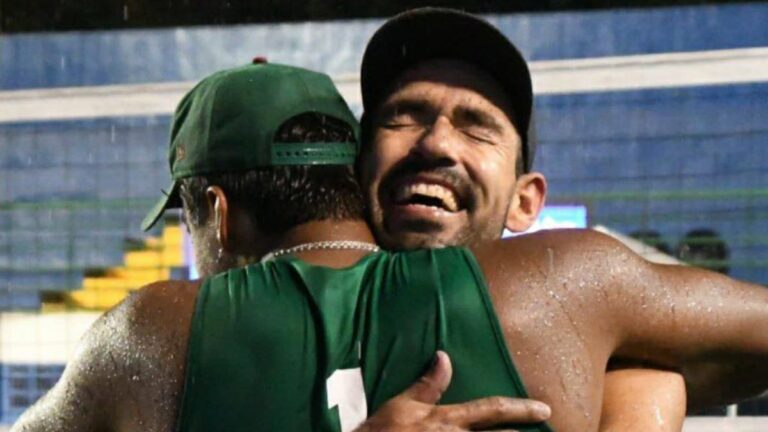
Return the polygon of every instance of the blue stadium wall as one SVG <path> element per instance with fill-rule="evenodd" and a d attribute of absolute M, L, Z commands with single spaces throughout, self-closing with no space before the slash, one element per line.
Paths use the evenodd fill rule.
<path fill-rule="evenodd" d="M 258 55 L 268 56 L 271 61 L 307 67 L 335 75 L 357 71 L 365 43 L 383 20 L 352 20 L 320 23 L 188 28 L 102 32 L 74 32 L 51 34 L 0 35 L 0 89 L 12 89 L 195 80 L 215 70 L 241 64 Z M 768 4 L 745 4 L 741 5 L 544 14 L 498 15 L 487 16 L 522 50 L 528 60 L 580 58 L 768 46 Z"/>
<path fill-rule="evenodd" d="M 541 96 L 536 100 L 540 146 L 535 167 L 549 176 L 552 202 L 582 202 L 589 207 L 590 221 L 627 232 L 640 228 L 654 228 L 672 243 L 691 228 L 708 227 L 719 231 L 732 248 L 733 276 L 768 284 L 768 241 L 753 237 L 768 232 L 768 203 L 760 193 L 768 178 L 768 83 Z M 0 124 L 0 309 L 38 308 L 40 289 L 77 289 L 86 269 L 119 264 L 125 240 L 144 236 L 137 225 L 150 205 L 169 181 L 166 156 L 169 116 L 155 116 Z M 343 22 L 47 34 L 0 35 L 0 90 L 195 80 L 217 69 L 243 64 L 256 55 L 267 55 L 271 61 L 299 65 L 338 75 L 357 72 L 364 44 L 382 20 L 360 20 Z M 586 58 L 768 46 L 768 4 L 578 13 L 536 14 L 489 17 L 519 46 L 529 60 Z M 0 375 L 2 399 L 0 421 L 12 421 L 20 410 L 9 405 L 10 381 Z M 698 200 L 689 198 L 699 192 L 710 197 Z"/>

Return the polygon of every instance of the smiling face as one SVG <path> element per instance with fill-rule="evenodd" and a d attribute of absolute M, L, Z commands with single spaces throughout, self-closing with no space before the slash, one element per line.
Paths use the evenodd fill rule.
<path fill-rule="evenodd" d="M 508 221 L 511 211 L 519 204 L 516 194 L 515 170 L 521 147 L 521 138 L 511 120 L 511 105 L 497 82 L 484 72 L 468 64 L 451 60 L 432 60 L 405 71 L 396 81 L 398 85 L 371 116 L 372 131 L 359 165 L 362 183 L 368 193 L 370 218 L 380 244 L 391 249 L 406 249 L 470 244 L 479 240 L 498 238 Z"/>

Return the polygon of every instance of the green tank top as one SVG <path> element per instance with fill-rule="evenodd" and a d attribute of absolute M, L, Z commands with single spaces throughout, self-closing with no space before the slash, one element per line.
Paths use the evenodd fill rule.
<path fill-rule="evenodd" d="M 527 394 L 510 358 L 480 270 L 472 254 L 464 248 L 450 248 L 391 254 L 384 252 L 371 254 L 349 268 L 337 269 L 311 265 L 295 258 L 284 258 L 223 273 L 204 281 L 198 296 L 189 341 L 185 386 L 178 424 L 179 432 L 246 431 L 312 431 L 349 432 L 385 402 L 405 389 L 423 374 L 433 360 L 435 351 L 442 348 L 451 356 L 454 372 L 451 384 L 440 402 L 445 404 L 498 395 L 524 398 Z M 520 431 L 551 431 L 546 424 L 513 426 Z"/>

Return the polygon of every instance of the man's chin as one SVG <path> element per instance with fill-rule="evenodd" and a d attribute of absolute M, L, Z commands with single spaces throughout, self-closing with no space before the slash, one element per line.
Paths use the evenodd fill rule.
<path fill-rule="evenodd" d="M 438 230 L 414 230 L 402 229 L 395 231 L 389 231 L 378 240 L 384 248 L 391 250 L 408 250 L 432 248 L 438 248 L 461 245 L 462 243 L 460 236 Z"/>
<path fill-rule="evenodd" d="M 444 243 L 432 237 L 428 237 L 421 235 L 410 235 L 406 236 L 399 236 L 394 238 L 390 238 L 383 245 L 386 249 L 394 251 L 404 251 L 420 249 L 428 249 L 441 248 L 446 246 Z"/>

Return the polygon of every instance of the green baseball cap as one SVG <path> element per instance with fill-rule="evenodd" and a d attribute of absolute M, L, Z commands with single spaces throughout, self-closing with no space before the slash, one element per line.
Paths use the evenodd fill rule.
<path fill-rule="evenodd" d="M 329 77 L 324 74 L 286 65 L 270 64 L 261 59 L 255 59 L 253 64 L 214 73 L 201 81 L 181 100 L 175 112 L 171 129 L 169 159 L 172 183 L 144 219 L 141 226 L 144 231 L 150 229 L 168 208 L 181 208 L 179 193 L 180 179 L 187 177 L 232 172 L 240 172 L 261 167 L 293 165 L 352 165 L 358 152 L 357 144 L 344 142 L 274 143 L 275 135 L 283 123 L 299 114 L 310 113 L 324 114 L 347 123 L 354 132 L 355 141 L 359 143 L 359 126 L 355 117 Z"/>

